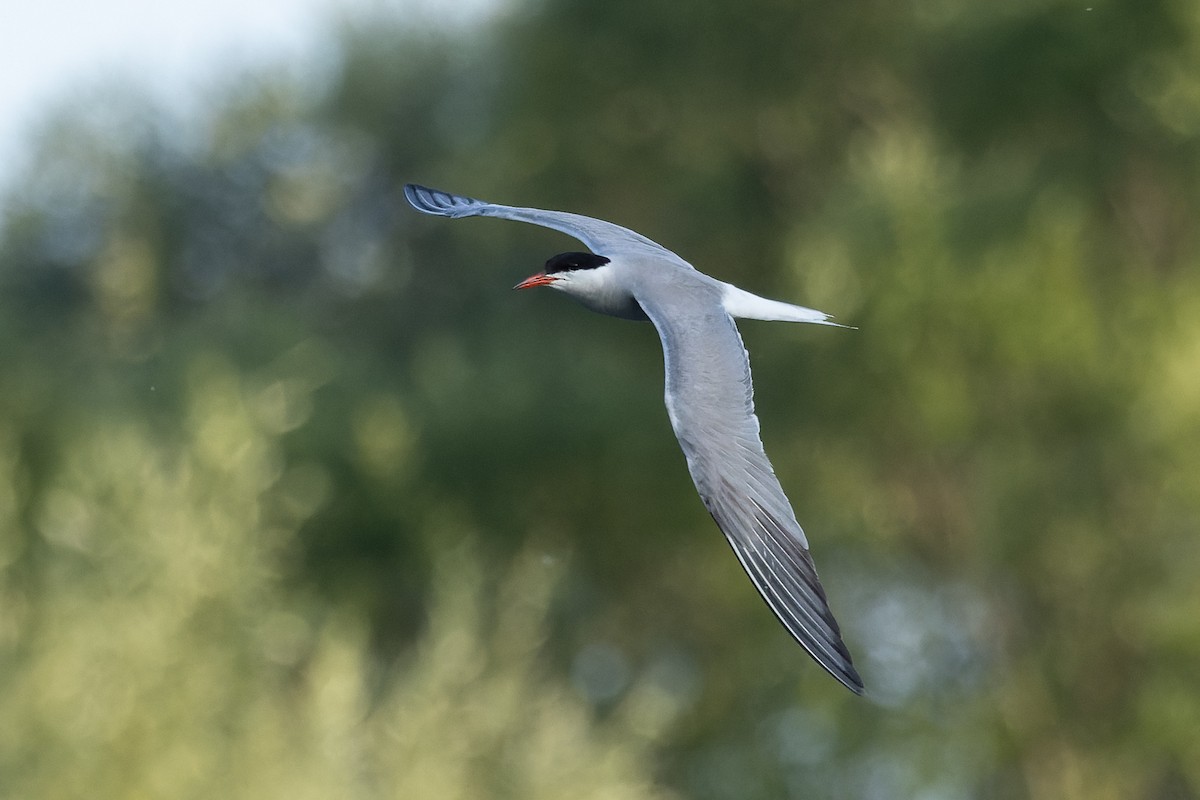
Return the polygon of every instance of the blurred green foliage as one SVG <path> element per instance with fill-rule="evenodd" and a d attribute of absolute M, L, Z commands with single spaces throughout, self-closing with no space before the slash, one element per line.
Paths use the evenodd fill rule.
<path fill-rule="evenodd" d="M 745 4 L 548 0 L 511 9 L 482 26 L 442 29 L 377 11 L 331 30 L 332 56 L 305 73 L 230 74 L 201 111 L 178 117 L 122 86 L 47 115 L 25 173 L 5 197 L 0 269 L 0 795 L 7 797 L 191 797 L 1198 798 L 1200 790 L 1200 239 L 1200 17 L 1188 2 L 813 4 L 760 0 Z M 506 291 L 569 240 L 525 225 L 419 218 L 398 192 L 407 179 L 503 202 L 576 210 L 627 224 L 746 289 L 831 311 L 857 332 L 747 323 L 766 445 L 791 496 L 871 696 L 857 700 L 816 668 L 763 608 L 695 496 L 661 406 L 661 352 L 650 328 L 589 315 L 556 297 Z"/>

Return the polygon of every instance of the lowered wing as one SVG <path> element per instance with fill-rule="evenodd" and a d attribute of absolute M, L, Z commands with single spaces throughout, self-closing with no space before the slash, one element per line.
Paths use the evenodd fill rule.
<path fill-rule="evenodd" d="M 688 303 L 687 313 L 682 313 L 677 301 L 669 310 L 662 306 L 671 299 L 639 296 L 638 300 L 660 333 L 665 357 L 667 410 L 698 492 L 760 594 L 790 633 L 821 666 L 858 695 L 865 691 L 820 583 L 802 530 L 765 453 L 753 407 L 749 359 L 735 324 L 719 303 Z"/>

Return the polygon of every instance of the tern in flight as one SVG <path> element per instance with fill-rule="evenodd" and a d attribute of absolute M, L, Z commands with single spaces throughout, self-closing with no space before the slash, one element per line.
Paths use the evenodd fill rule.
<path fill-rule="evenodd" d="M 424 213 L 453 218 L 480 216 L 520 221 L 554 229 L 576 238 L 592 252 L 567 252 L 551 257 L 542 270 L 516 285 L 517 289 L 545 286 L 562 291 L 593 311 L 626 319 L 651 321 L 659 333 L 665 358 L 665 405 L 698 493 L 758 591 L 787 630 L 820 665 L 852 691 L 861 695 L 864 688 L 828 603 L 809 552 L 807 539 L 764 451 L 754 410 L 749 358 L 733 319 L 740 318 L 835 325 L 827 314 L 808 308 L 763 298 L 699 272 L 679 256 L 638 233 L 612 223 L 577 214 L 494 204 L 408 183 L 404 193 L 413 207 Z"/>

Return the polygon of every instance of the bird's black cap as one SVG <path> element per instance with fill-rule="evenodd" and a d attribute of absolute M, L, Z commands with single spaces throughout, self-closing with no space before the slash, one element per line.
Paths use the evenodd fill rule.
<path fill-rule="evenodd" d="M 594 269 L 609 263 L 610 259 L 601 255 L 585 252 L 568 252 L 556 255 L 547 260 L 544 270 L 546 274 L 552 274 L 585 269 Z"/>

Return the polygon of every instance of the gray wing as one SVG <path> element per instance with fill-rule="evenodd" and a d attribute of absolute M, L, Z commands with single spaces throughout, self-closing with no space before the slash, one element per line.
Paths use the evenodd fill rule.
<path fill-rule="evenodd" d="M 660 333 L 665 357 L 667 410 L 698 492 L 760 594 L 790 633 L 821 666 L 858 695 L 864 690 L 819 581 L 804 534 L 763 449 L 753 405 L 749 358 L 734 322 L 716 301 L 702 301 L 696 296 L 659 299 L 656 291 L 637 298 Z"/>
<path fill-rule="evenodd" d="M 452 218 L 475 216 L 486 216 L 525 222 L 553 229 L 574 237 L 595 253 L 609 256 L 630 252 L 650 253 L 657 257 L 671 260 L 682 266 L 692 267 L 674 253 L 640 234 L 610 222 L 572 213 L 499 205 L 414 184 L 406 184 L 404 188 L 405 196 L 413 207 L 425 213 Z"/>

